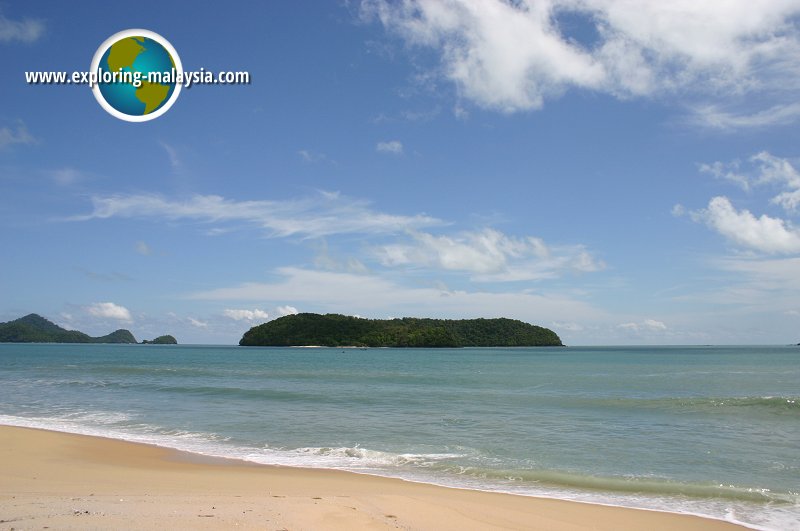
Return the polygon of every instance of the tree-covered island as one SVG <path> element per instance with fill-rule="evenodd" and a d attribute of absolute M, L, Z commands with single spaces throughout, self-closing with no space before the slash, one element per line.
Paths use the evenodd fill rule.
<path fill-rule="evenodd" d="M 243 346 L 318 346 L 337 347 L 348 346 L 371 347 L 503 347 L 563 346 L 559 336 L 550 329 L 507 318 L 454 320 L 444 319 L 412 318 L 408 317 L 388 320 L 366 319 L 336 314 L 326 314 L 300 313 L 279 318 L 252 328 L 245 333 L 239 343 Z"/>
<path fill-rule="evenodd" d="M 141 344 L 165 345 L 174 345 L 178 343 L 174 336 L 170 335 L 163 335 L 151 340 L 143 340 Z"/>

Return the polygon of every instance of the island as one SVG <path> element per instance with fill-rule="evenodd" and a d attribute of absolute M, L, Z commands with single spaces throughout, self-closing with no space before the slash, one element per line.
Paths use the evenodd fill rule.
<path fill-rule="evenodd" d="M 82 332 L 65 329 L 37 314 L 33 313 L 18 319 L 0 324 L 0 342 L 18 342 L 29 343 L 33 342 L 44 343 L 99 343 L 134 344 L 138 342 L 131 332 L 125 329 L 120 329 L 102 337 L 92 337 Z"/>
<path fill-rule="evenodd" d="M 381 347 L 443 347 L 447 348 L 466 347 L 508 347 L 563 346 L 559 336 L 552 330 L 520 321 L 506 318 L 451 320 L 407 317 L 387 320 L 370 319 L 334 314 L 300 313 L 282 317 L 254 327 L 247 331 L 239 342 L 240 346 L 272 346 Z"/>
<path fill-rule="evenodd" d="M 151 340 L 143 340 L 141 344 L 165 345 L 174 345 L 178 344 L 176 338 L 171 335 L 163 335 Z"/>

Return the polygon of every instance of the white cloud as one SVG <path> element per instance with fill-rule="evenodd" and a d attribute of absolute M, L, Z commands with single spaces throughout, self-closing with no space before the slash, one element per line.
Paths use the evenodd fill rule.
<path fill-rule="evenodd" d="M 73 221 L 110 218 L 114 217 L 139 219 L 148 218 L 171 220 L 185 220 L 215 225 L 241 223 L 262 228 L 270 237 L 284 237 L 291 236 L 316 237 L 345 233 L 374 234 L 392 233 L 442 224 L 441 220 L 422 214 L 410 216 L 388 214 L 371 209 L 368 201 L 350 198 L 335 192 L 320 192 L 313 196 L 291 200 L 259 200 L 237 201 L 214 195 L 195 195 L 183 200 L 165 198 L 158 195 L 117 195 L 92 197 L 93 211 L 87 215 L 71 217 Z"/>
<path fill-rule="evenodd" d="M 223 313 L 225 316 L 237 321 L 244 320 L 250 321 L 259 320 L 265 320 L 269 319 L 269 314 L 261 309 L 255 309 L 251 310 L 243 309 L 225 309 Z"/>
<path fill-rule="evenodd" d="M 296 310 L 298 309 L 292 306 L 287 305 L 285 306 L 281 306 L 277 307 L 277 312 L 280 316 L 293 315 L 300 313 Z"/>
<path fill-rule="evenodd" d="M 800 4 L 792 0 L 701 2 L 693 0 L 673 0 L 669 2 L 644 2 L 633 0 L 521 0 L 512 2 L 500 0 L 407 0 L 396 2 L 385 0 L 363 0 L 362 15 L 367 20 L 379 19 L 383 26 L 410 44 L 437 50 L 441 61 L 441 75 L 456 85 L 459 95 L 483 107 L 509 112 L 541 108 L 545 100 L 573 87 L 608 93 L 622 98 L 680 92 L 712 96 L 716 99 L 754 92 L 777 94 L 788 100 L 800 83 L 800 36 L 793 19 L 800 13 Z M 586 35 L 572 35 L 561 22 L 564 15 L 578 19 L 596 34 L 587 41 Z M 794 119 L 795 111 L 783 111 L 783 116 Z"/>
<path fill-rule="evenodd" d="M 152 249 L 143 241 L 138 241 L 135 245 L 136 252 L 144 256 L 148 256 L 153 253 Z"/>
<path fill-rule="evenodd" d="M 111 302 L 98 302 L 85 307 L 85 309 L 91 316 L 110 319 L 126 322 L 132 322 L 133 320 L 130 311 L 124 307 Z"/>
<path fill-rule="evenodd" d="M 24 145 L 28 145 L 36 143 L 36 139 L 29 133 L 24 123 L 18 121 L 16 129 L 7 126 L 0 128 L 0 149 L 6 148 L 16 144 Z M 0 18 L 0 23 L 3 21 Z"/>
<path fill-rule="evenodd" d="M 488 228 L 477 232 L 467 232 L 454 236 L 437 236 L 422 232 L 411 233 L 414 242 L 379 246 L 374 251 L 382 265 L 391 267 L 396 266 L 425 267 L 468 272 L 477 280 L 500 281 L 527 280 L 553 277 L 566 270 L 585 272 L 596 271 L 604 268 L 604 264 L 590 255 L 582 246 L 550 248 L 541 239 L 533 237 L 519 238 L 506 235 L 499 231 Z"/>
<path fill-rule="evenodd" d="M 432 287 L 409 287 L 379 276 L 312 270 L 284 266 L 276 271 L 279 278 L 272 282 L 252 282 L 191 294 L 188 298 L 197 300 L 272 301 L 279 302 L 289 300 L 300 302 L 311 311 L 326 311 L 375 317 L 406 315 L 418 316 L 485 317 L 504 316 L 534 323 L 596 319 L 602 316 L 601 312 L 584 302 L 560 295 L 527 291 L 497 292 L 448 290 Z"/>
<path fill-rule="evenodd" d="M 764 215 L 757 218 L 748 210 L 737 211 L 726 196 L 718 196 L 711 199 L 707 208 L 692 213 L 693 219 L 705 222 L 708 226 L 733 242 L 746 248 L 772 254 L 779 254 L 800 253 L 800 230 L 796 229 L 789 221 Z"/>
<path fill-rule="evenodd" d="M 17 41 L 29 43 L 33 42 L 39 39 L 44 32 L 44 24 L 38 20 L 26 19 L 19 21 L 12 20 L 7 18 L 0 11 L 0 42 L 6 42 Z"/>
<path fill-rule="evenodd" d="M 630 322 L 619 324 L 617 327 L 624 330 L 628 330 L 634 332 L 661 332 L 666 331 L 668 327 L 663 322 L 652 319 L 646 319 L 640 322 Z"/>
<path fill-rule="evenodd" d="M 663 322 L 651 319 L 646 319 L 643 323 L 644 327 L 653 330 L 666 330 L 667 326 Z"/>
<path fill-rule="evenodd" d="M 544 95 L 561 92 L 566 85 L 597 87 L 603 80 L 603 70 L 589 54 L 560 37 L 550 21 L 550 3 L 541 3 L 522 9 L 505 2 L 493 1 L 454 1 L 445 2 L 409 1 L 394 3 L 379 1 L 367 1 L 362 4 L 365 16 L 377 16 L 388 29 L 398 33 L 410 43 L 438 49 L 442 57 L 443 75 L 456 84 L 463 96 L 483 106 L 509 111 L 542 107 Z"/>
<path fill-rule="evenodd" d="M 376 151 L 381 153 L 385 153 L 397 155 L 402 154 L 404 148 L 402 142 L 395 140 L 390 141 L 382 142 L 377 143 L 376 147 Z"/>

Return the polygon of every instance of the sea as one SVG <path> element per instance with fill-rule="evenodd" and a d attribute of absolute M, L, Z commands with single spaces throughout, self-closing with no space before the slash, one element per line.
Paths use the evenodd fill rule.
<path fill-rule="evenodd" d="M 448 486 L 708 516 L 766 530 L 800 530 L 800 346 L 713 346 L 419 349 L 265 348 L 226 346 L 197 346 L 46 344 L 0 344 L 0 424 L 40 428 L 147 443 L 212 456 L 235 458 L 263 464 L 338 469 Z"/>

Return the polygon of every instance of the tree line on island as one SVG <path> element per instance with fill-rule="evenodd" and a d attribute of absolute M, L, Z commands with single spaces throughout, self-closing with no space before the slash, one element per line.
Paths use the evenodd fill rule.
<path fill-rule="evenodd" d="M 129 330 L 120 329 L 104 336 L 92 337 L 85 333 L 74 330 L 67 330 L 36 314 L 30 314 L 18 319 L 0 324 L 0 342 L 39 343 L 89 343 L 122 344 L 136 344 L 137 340 Z M 151 340 L 144 340 L 141 344 L 177 344 L 176 339 L 170 335 L 164 335 Z"/>
<path fill-rule="evenodd" d="M 302 313 L 282 317 L 254 327 L 247 331 L 238 344 L 244 346 L 315 346 L 338 347 L 346 346 L 365 347 L 506 347 L 563 346 L 559 336 L 550 329 L 507 318 L 451 320 L 407 317 L 387 320 L 367 319 L 336 314 L 325 314 Z"/>

